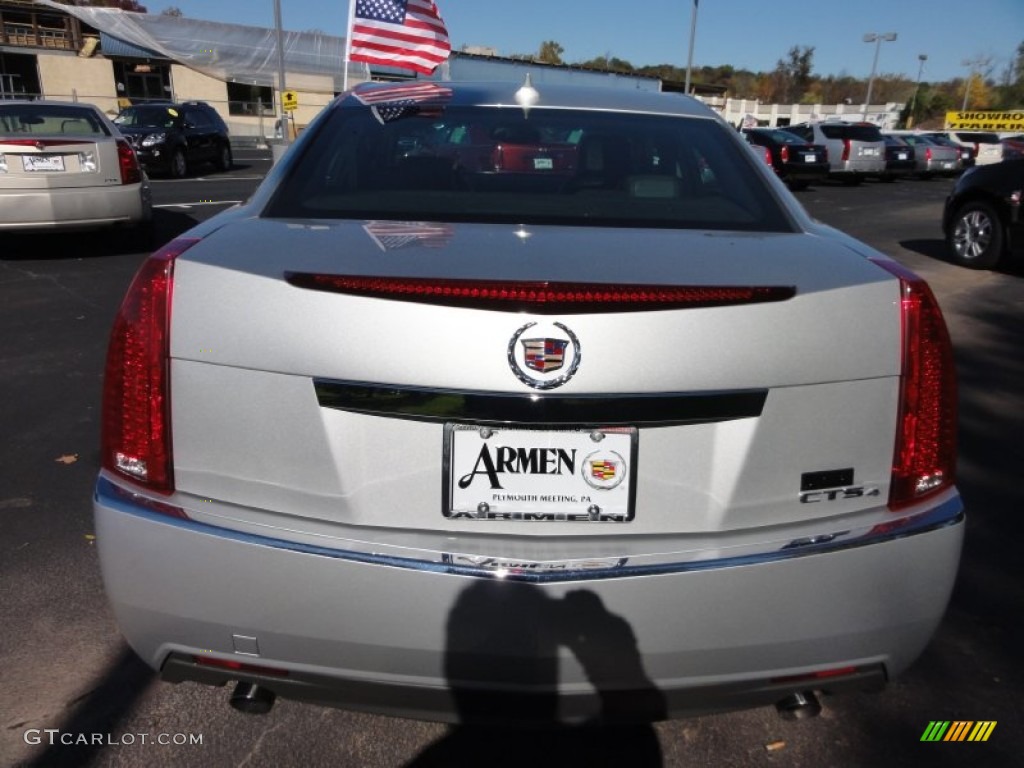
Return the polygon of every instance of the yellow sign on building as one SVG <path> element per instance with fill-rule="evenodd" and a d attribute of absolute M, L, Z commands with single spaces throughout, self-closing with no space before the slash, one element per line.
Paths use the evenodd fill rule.
<path fill-rule="evenodd" d="M 1012 132 L 1018 133 L 1024 133 L 1024 110 L 1011 110 L 1009 111 L 952 111 L 946 113 L 945 128 L 950 130 Z"/>
<path fill-rule="evenodd" d="M 298 108 L 298 97 L 296 91 L 284 91 L 282 95 L 282 106 L 285 111 L 292 111 Z"/>

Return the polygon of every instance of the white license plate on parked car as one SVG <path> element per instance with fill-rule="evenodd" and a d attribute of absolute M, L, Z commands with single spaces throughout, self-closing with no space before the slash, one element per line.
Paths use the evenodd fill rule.
<path fill-rule="evenodd" d="M 898 161 L 899 160 L 908 160 L 908 156 L 906 152 L 901 152 L 897 154 Z"/>
<path fill-rule="evenodd" d="M 450 424 L 446 426 L 445 444 L 446 458 L 444 515 L 448 518 L 545 522 L 626 522 L 633 518 L 637 433 L 635 428 L 619 427 L 603 429 L 510 429 Z"/>
<path fill-rule="evenodd" d="M 61 172 L 65 171 L 64 159 L 62 155 L 22 155 L 23 168 L 27 172 Z"/>
<path fill-rule="evenodd" d="M 861 148 L 860 151 L 861 156 L 876 156 L 879 152 L 877 148 Z"/>

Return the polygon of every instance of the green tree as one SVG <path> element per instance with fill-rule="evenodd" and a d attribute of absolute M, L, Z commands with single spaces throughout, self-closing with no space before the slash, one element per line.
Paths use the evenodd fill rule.
<path fill-rule="evenodd" d="M 555 41 L 550 40 L 542 42 L 536 60 L 539 62 L 557 65 L 563 64 L 562 56 L 564 49 L 562 45 Z"/>
<path fill-rule="evenodd" d="M 179 18 L 183 17 L 184 15 L 180 8 L 173 6 L 169 6 L 161 11 L 161 15 Z"/>
<path fill-rule="evenodd" d="M 780 100 L 785 103 L 800 102 L 810 85 L 814 50 L 814 46 L 793 46 L 788 52 L 785 59 L 779 59 L 772 74 L 776 84 L 776 89 L 779 93 Z"/>

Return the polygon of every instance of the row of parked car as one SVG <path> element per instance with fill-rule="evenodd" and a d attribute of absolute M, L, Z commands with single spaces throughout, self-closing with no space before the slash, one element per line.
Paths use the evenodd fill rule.
<path fill-rule="evenodd" d="M 963 266 L 982 269 L 994 268 L 1012 249 L 1015 234 L 1021 230 L 1020 204 L 1024 180 L 1024 137 L 1001 139 L 996 133 L 952 131 L 881 131 L 875 124 L 831 122 L 794 124 L 783 128 L 762 128 L 742 129 L 748 142 L 792 189 L 802 189 L 812 182 L 833 178 L 854 186 L 871 177 L 888 183 L 902 177 L 958 176 L 967 168 L 977 168 L 977 172 L 963 175 L 947 200 L 942 221 L 951 260 Z"/>
<path fill-rule="evenodd" d="M 756 128 L 743 130 L 748 142 L 764 149 L 765 159 L 792 188 L 801 188 L 814 181 L 830 177 L 852 184 L 858 184 L 868 177 L 890 182 L 903 176 L 956 176 L 966 168 L 998 162 L 1019 152 L 1017 140 L 1001 140 L 996 133 L 945 131 L 882 131 L 876 126 L 862 123 L 824 122 L 792 125 L 781 128 Z"/>

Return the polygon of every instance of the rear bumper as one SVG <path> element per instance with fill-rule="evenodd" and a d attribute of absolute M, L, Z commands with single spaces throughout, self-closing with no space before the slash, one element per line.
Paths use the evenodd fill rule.
<path fill-rule="evenodd" d="M 901 527 L 855 541 L 813 543 L 759 556 L 630 567 L 629 563 L 588 570 L 491 569 L 451 559 L 409 559 L 303 546 L 169 517 L 101 477 L 94 504 L 105 587 L 123 632 L 134 649 L 168 681 L 192 680 L 215 684 L 237 679 L 260 683 L 282 696 L 388 714 L 451 721 L 475 720 L 484 700 L 491 716 L 527 721 L 645 720 L 767 704 L 798 690 L 875 687 L 910 664 L 928 642 L 942 616 L 955 578 L 963 530 L 960 498 L 954 494 Z M 209 666 L 224 661 L 245 664 L 241 670 Z"/>
<path fill-rule="evenodd" d="M 31 190 L 0 191 L 0 230 L 79 229 L 120 225 L 137 225 L 150 221 L 152 216 L 151 194 L 148 182 L 129 185 Z"/>
<path fill-rule="evenodd" d="M 847 161 L 832 167 L 830 175 L 837 177 L 862 176 L 864 177 L 878 175 L 886 170 L 886 164 L 884 158 L 877 158 L 868 160 L 862 159 L 851 161 Z"/>

